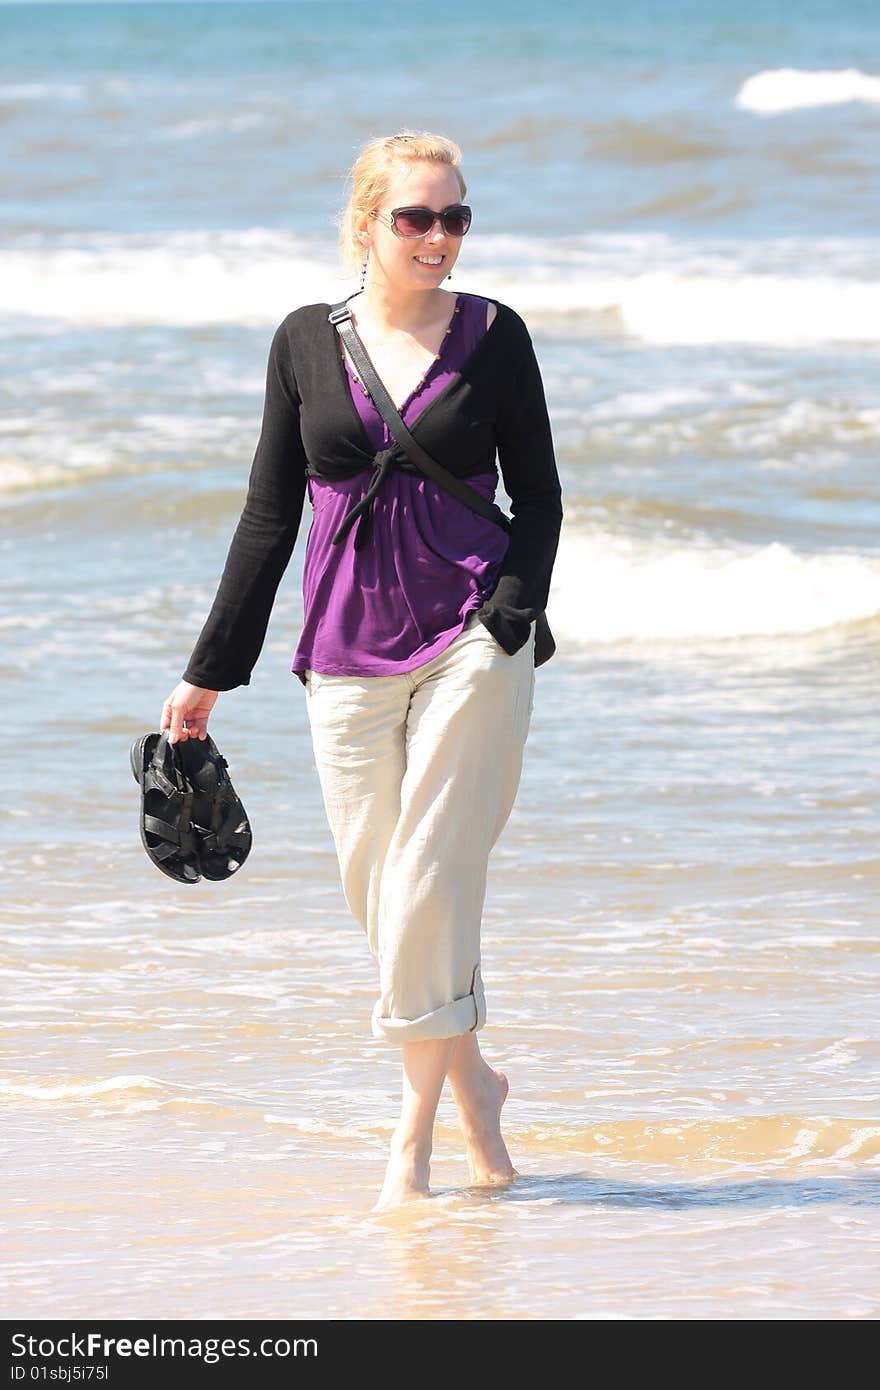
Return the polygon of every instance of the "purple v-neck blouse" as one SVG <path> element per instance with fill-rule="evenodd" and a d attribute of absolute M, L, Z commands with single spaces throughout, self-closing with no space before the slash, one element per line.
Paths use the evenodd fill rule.
<path fill-rule="evenodd" d="M 304 621 L 291 669 L 305 685 L 305 671 L 346 675 L 390 675 L 413 670 L 445 650 L 464 627 L 468 614 L 490 596 L 510 540 L 503 529 L 477 514 L 426 476 L 392 468 L 373 498 L 368 538 L 362 549 L 355 549 L 353 529 L 340 545 L 330 543 L 348 511 L 365 495 L 373 479 L 370 471 L 333 483 L 309 474 L 308 491 L 313 510 L 303 569 Z M 486 330 L 488 299 L 460 291 L 440 352 L 399 411 L 408 427 L 437 398 L 456 376 Z M 394 443 L 389 429 L 345 358 L 345 367 L 353 400 L 372 448 L 378 452 Z M 470 486 L 492 502 L 499 473 L 496 468 L 467 478 Z"/>

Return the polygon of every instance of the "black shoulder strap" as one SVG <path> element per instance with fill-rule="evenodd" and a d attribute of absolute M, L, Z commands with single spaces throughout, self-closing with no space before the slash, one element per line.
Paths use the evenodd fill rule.
<path fill-rule="evenodd" d="M 465 482 L 452 474 L 432 458 L 410 432 L 380 379 L 353 325 L 347 301 L 343 300 L 331 306 L 329 318 L 344 342 L 366 388 L 396 441 L 405 451 L 408 456 L 425 474 L 464 504 L 509 532 L 511 527 L 510 518 L 496 505 L 490 502 Z"/>

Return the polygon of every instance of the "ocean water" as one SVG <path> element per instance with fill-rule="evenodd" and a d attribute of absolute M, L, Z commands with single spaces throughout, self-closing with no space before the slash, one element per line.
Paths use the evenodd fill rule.
<path fill-rule="evenodd" d="M 452 4 L 435 15 L 387 3 L 0 5 L 0 487 L 3 661 L 2 1145 L 7 1184 L 3 1316 L 459 1318 L 875 1318 L 880 1312 L 880 1034 L 878 1010 L 880 578 L 878 124 L 880 11 L 869 3 L 651 4 Z M 302 616 L 300 584 L 307 515 L 251 686 L 220 696 L 211 726 L 253 820 L 256 847 L 235 882 L 178 887 L 152 867 L 140 844 L 128 744 L 157 723 L 213 598 L 259 432 L 266 355 L 274 328 L 293 307 L 346 294 L 334 244 L 347 171 L 364 139 L 406 126 L 441 130 L 461 143 L 474 224 L 448 286 L 503 298 L 528 320 L 544 375 L 567 509 L 548 613 L 560 649 L 540 672 L 519 800 L 492 859 L 484 922 L 485 1054 L 511 1077 L 504 1133 L 521 1178 L 502 1193 L 471 1189 L 449 1093 L 440 1102 L 430 1200 L 373 1215 L 399 1095 L 399 1052 L 369 1035 L 374 965 L 343 900 L 313 763 L 302 687 L 288 671 Z"/>

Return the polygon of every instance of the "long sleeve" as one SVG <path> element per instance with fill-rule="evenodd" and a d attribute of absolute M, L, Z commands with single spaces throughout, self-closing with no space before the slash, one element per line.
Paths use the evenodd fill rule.
<path fill-rule="evenodd" d="M 527 334 L 526 349 L 518 370 L 512 374 L 502 415 L 496 427 L 498 458 L 504 485 L 511 502 L 512 521 L 507 552 L 500 567 L 493 592 L 478 611 L 481 620 L 506 651 L 512 656 L 528 639 L 531 622 L 546 608 L 563 517 L 561 490 L 543 384 L 531 339 Z"/>
<path fill-rule="evenodd" d="M 285 319 L 275 332 L 269 352 L 261 433 L 252 464 L 244 507 L 231 542 L 215 600 L 188 662 L 183 679 L 204 689 L 227 690 L 250 683 L 250 675 L 262 648 L 279 583 L 291 557 L 299 529 L 306 491 L 305 457 L 300 430 L 300 399 L 293 370 Z"/>

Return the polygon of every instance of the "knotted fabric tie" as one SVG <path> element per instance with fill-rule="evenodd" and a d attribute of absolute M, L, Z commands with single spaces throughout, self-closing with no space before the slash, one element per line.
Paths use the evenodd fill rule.
<path fill-rule="evenodd" d="M 358 518 L 360 519 L 354 542 L 354 550 L 362 550 L 367 541 L 371 530 L 373 509 L 373 500 L 390 470 L 395 457 L 399 452 L 399 447 L 396 443 L 374 455 L 372 480 L 363 497 L 349 509 L 332 539 L 332 544 L 338 544 L 343 540 Z"/>

